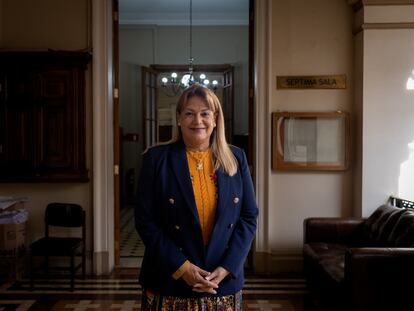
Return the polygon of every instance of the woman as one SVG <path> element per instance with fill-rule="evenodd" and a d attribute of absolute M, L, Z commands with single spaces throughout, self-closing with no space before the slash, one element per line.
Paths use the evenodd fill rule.
<path fill-rule="evenodd" d="M 145 245 L 145 253 L 139 279 L 143 289 L 142 310 L 241 310 L 241 290 L 244 282 L 243 265 L 256 230 L 256 220 L 258 211 L 251 179 L 245 154 L 241 149 L 226 144 L 223 113 L 218 97 L 206 87 L 196 84 L 185 90 L 179 99 L 176 111 L 178 132 L 176 136 L 171 142 L 150 148 L 144 155 L 138 189 L 138 198 L 135 214 L 136 228 Z"/>

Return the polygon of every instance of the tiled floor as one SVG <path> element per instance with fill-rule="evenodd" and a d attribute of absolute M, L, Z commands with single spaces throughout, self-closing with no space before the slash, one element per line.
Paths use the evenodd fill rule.
<path fill-rule="evenodd" d="M 0 288 L 0 311 L 22 311 L 55 310 L 59 311 L 114 310 L 131 311 L 140 310 L 140 287 L 137 282 L 138 269 L 120 269 L 110 277 L 100 278 L 88 278 L 84 280 L 76 280 L 75 291 L 71 293 L 68 289 L 68 282 L 64 279 L 53 279 L 37 281 L 34 291 L 29 291 L 27 279 L 20 282 L 3 284 Z M 243 310 L 291 311 L 314 310 L 309 308 L 310 302 L 309 296 L 304 280 L 300 278 L 281 278 L 255 277 L 247 277 L 243 293 Z"/>
<path fill-rule="evenodd" d="M 73 311 L 100 310 L 106 310 L 133 311 L 140 310 L 141 305 L 139 300 L 125 300 L 117 302 L 110 300 L 98 300 L 82 299 L 80 300 L 60 300 L 53 304 L 41 304 L 33 300 L 10 300 L 4 301 L 0 300 L 0 310 L 9 311 L 13 310 L 20 311 L 43 310 L 47 310 L 60 311 L 64 310 Z M 243 301 L 243 310 L 258 310 L 269 311 L 274 310 L 287 311 L 304 310 L 302 309 L 298 309 L 293 305 L 289 299 L 284 299 L 268 300 L 265 299 L 261 300 Z"/>
<path fill-rule="evenodd" d="M 140 310 L 140 293 L 141 289 L 137 281 L 139 268 L 121 268 L 108 277 L 91 277 L 84 280 L 77 279 L 74 292 L 69 292 L 69 282 L 65 279 L 52 279 L 36 280 L 35 291 L 30 291 L 28 281 L 24 279 L 19 282 L 8 282 L 0 285 L 0 311 L 35 311 L 44 310 L 65 311 L 113 310 L 124 311 L 133 311 Z M 295 277 L 277 278 L 251 276 L 247 278 L 243 292 L 243 310 L 272 311 L 315 311 L 303 279 Z M 144 247 L 135 230 L 133 216 L 133 206 L 127 206 L 121 210 L 121 267 L 139 267 L 143 255 Z"/>
<path fill-rule="evenodd" d="M 121 231 L 120 240 L 120 257 L 142 257 L 144 254 L 144 246 L 136 231 L 134 221 L 134 205 L 126 205 L 121 209 L 120 224 Z"/>

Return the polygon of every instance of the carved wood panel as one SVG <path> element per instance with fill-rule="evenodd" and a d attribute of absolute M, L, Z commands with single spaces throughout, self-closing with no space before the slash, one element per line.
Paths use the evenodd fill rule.
<path fill-rule="evenodd" d="M 57 181 L 88 181 L 88 172 L 86 167 L 85 142 L 85 74 L 86 66 L 90 59 L 90 55 L 86 53 L 74 52 L 0 52 L 0 182 Z"/>

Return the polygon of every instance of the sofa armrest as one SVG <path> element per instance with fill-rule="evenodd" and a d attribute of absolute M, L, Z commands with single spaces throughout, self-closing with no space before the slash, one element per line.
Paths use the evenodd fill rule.
<path fill-rule="evenodd" d="M 364 218 L 336 218 L 320 217 L 318 218 L 308 218 L 304 220 L 304 243 L 309 243 L 320 242 L 342 244 L 351 244 L 361 242 L 363 227 L 365 220 Z"/>
<path fill-rule="evenodd" d="M 351 305 L 351 310 L 403 310 L 406 305 L 412 305 L 412 288 L 405 284 L 411 284 L 414 277 L 414 248 L 349 248 L 345 255 L 345 275 L 344 273 L 345 286 Z"/>

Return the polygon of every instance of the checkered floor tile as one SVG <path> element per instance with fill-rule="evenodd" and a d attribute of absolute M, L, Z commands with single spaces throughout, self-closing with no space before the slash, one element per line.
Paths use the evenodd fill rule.
<path fill-rule="evenodd" d="M 107 310 L 132 311 L 140 310 L 140 300 L 141 288 L 137 281 L 137 270 L 131 270 L 135 273 L 118 275 L 107 278 L 97 278 L 77 279 L 74 292 L 69 291 L 69 282 L 65 279 L 44 279 L 36 282 L 34 291 L 30 291 L 28 280 L 3 284 L 0 288 L 0 311 L 32 311 L 45 310 L 60 311 L 64 310 L 73 311 Z M 293 278 L 247 277 L 243 292 L 243 310 L 262 311 L 312 311 L 316 310 L 305 307 L 311 302 L 310 296 L 303 278 Z"/>
<path fill-rule="evenodd" d="M 121 225 L 120 248 L 120 257 L 142 257 L 144 254 L 144 245 L 142 241 L 139 237 L 136 231 L 134 221 L 134 205 L 127 205 L 121 209 Z"/>

